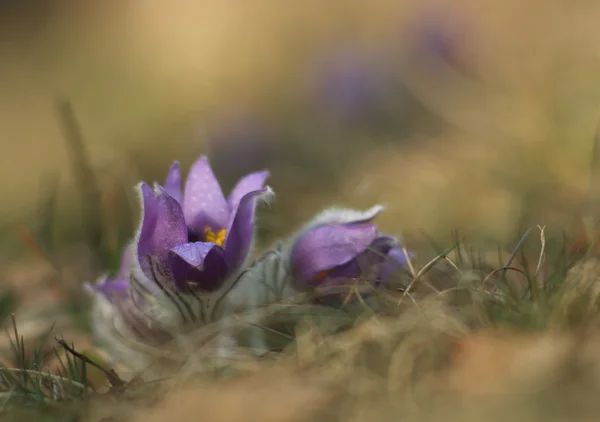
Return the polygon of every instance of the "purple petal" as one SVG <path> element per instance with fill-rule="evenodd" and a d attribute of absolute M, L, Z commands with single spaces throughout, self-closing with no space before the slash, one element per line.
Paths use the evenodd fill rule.
<path fill-rule="evenodd" d="M 183 207 L 183 211 L 187 224 L 191 228 L 198 234 L 202 234 L 205 227 L 211 227 L 214 232 L 226 227 L 229 219 L 229 208 L 219 184 L 209 164 L 207 157 L 203 156 L 194 163 L 188 174 L 184 190 Z"/>
<path fill-rule="evenodd" d="M 251 172 L 268 166 L 273 158 L 275 139 L 270 123 L 264 120 L 264 118 L 246 110 L 230 110 L 232 113 L 225 116 L 210 129 L 206 140 L 209 151 L 210 161 L 214 168 L 221 168 L 220 179 L 223 184 L 222 176 L 230 182 L 235 182 L 243 176 Z M 261 185 L 250 190 L 260 189 Z"/>
<path fill-rule="evenodd" d="M 354 49 L 343 49 L 328 55 L 327 62 L 323 63 L 321 73 L 318 77 L 318 83 L 319 97 L 326 107 L 337 113 L 342 117 L 352 118 L 361 116 L 366 113 L 375 112 L 381 104 L 385 91 L 382 90 L 382 83 L 381 72 L 376 63 L 366 54 L 353 48 Z"/>
<path fill-rule="evenodd" d="M 115 279 L 128 279 L 130 269 L 134 262 L 135 257 L 134 254 L 133 245 L 130 243 L 128 243 L 124 246 L 121 257 L 120 267 Z"/>
<path fill-rule="evenodd" d="M 261 171 L 252 173 L 240 179 L 231 192 L 228 199 L 229 210 L 234 214 L 237 208 L 237 207 L 244 196 L 249 193 L 263 188 L 265 182 L 269 175 L 269 171 Z"/>
<path fill-rule="evenodd" d="M 386 236 L 380 236 L 373 241 L 365 250 L 347 263 L 336 268 L 325 276 L 320 280 L 314 280 L 324 283 L 331 283 L 333 279 L 346 278 L 355 278 L 360 277 L 372 281 L 377 281 L 379 278 L 379 269 L 382 264 L 388 260 L 387 256 L 397 243 L 396 239 Z M 395 269 L 399 269 L 397 263 Z"/>
<path fill-rule="evenodd" d="M 101 277 L 94 285 L 86 284 L 86 289 L 92 292 L 98 292 L 104 295 L 108 300 L 112 301 L 114 297 L 118 296 L 121 297 L 128 294 L 129 286 L 129 276 L 131 268 L 134 262 L 133 245 L 129 242 L 123 249 L 121 258 L 119 271 L 113 279 L 106 276 Z"/>
<path fill-rule="evenodd" d="M 241 199 L 229 226 L 227 230 L 227 235 L 224 245 L 226 261 L 231 271 L 235 270 L 243 264 L 249 254 L 253 238 L 256 202 L 259 196 L 266 194 L 270 189 L 268 187 L 245 194 Z"/>
<path fill-rule="evenodd" d="M 389 251 L 387 255 L 387 259 L 383 262 L 379 269 L 378 280 L 385 282 L 392 278 L 400 271 L 402 267 L 406 267 L 408 263 L 405 255 L 402 249 L 398 247 L 394 247 Z M 407 251 L 409 258 L 411 258 L 415 255 Z"/>
<path fill-rule="evenodd" d="M 181 204 L 183 197 L 181 189 L 181 177 L 180 166 L 179 162 L 175 161 L 169 171 L 165 182 L 164 189 L 167 193 Z"/>
<path fill-rule="evenodd" d="M 98 286 L 98 290 L 104 294 L 110 301 L 115 297 L 121 297 L 127 295 L 129 291 L 129 285 L 126 279 L 119 279 L 117 280 L 108 280 Z"/>
<path fill-rule="evenodd" d="M 90 285 L 86 285 L 86 288 L 90 291 L 96 293 L 100 293 L 106 297 L 109 301 L 113 302 L 117 298 L 124 297 L 128 294 L 129 288 L 127 279 L 119 278 L 113 280 L 105 276 L 99 280 L 96 284 Z"/>
<path fill-rule="evenodd" d="M 366 250 L 367 248 L 377 237 L 377 229 L 375 225 L 343 225 L 333 224 L 319 227 L 304 234 L 296 244 L 292 252 L 291 261 L 292 273 L 301 280 L 310 281 L 321 272 L 329 270 L 347 263 Z"/>
<path fill-rule="evenodd" d="M 176 246 L 187 242 L 187 229 L 181 207 L 177 201 L 160 188 L 156 192 L 143 182 L 138 188 L 142 198 L 143 206 L 143 215 L 137 242 L 137 252 L 140 265 L 145 274 L 152 280 L 153 274 L 150 258 L 156 258 L 159 264 L 165 268 L 169 250 Z"/>
<path fill-rule="evenodd" d="M 378 270 L 381 264 L 387 260 L 387 257 L 390 252 L 397 244 L 397 239 L 387 236 L 380 236 L 373 241 L 369 246 L 356 260 L 360 268 L 359 271 L 361 276 L 371 279 L 378 279 Z"/>
<path fill-rule="evenodd" d="M 451 65 L 461 65 L 463 57 L 461 56 L 464 38 L 469 35 L 473 35 L 473 28 L 470 28 L 470 23 L 465 19 L 467 15 L 457 14 L 448 10 L 440 10 L 433 12 L 428 12 L 420 17 L 415 22 L 415 27 L 413 34 L 418 53 L 421 53 L 424 58 L 445 60 Z"/>
<path fill-rule="evenodd" d="M 201 290 L 208 291 L 213 291 L 219 288 L 227 273 L 227 266 L 225 262 L 224 253 L 223 249 L 214 243 L 204 242 L 195 242 L 193 243 L 188 243 L 174 247 L 169 254 L 169 260 L 172 273 L 177 287 L 183 290 L 186 283 L 190 282 L 197 283 L 197 287 Z"/>
<path fill-rule="evenodd" d="M 397 242 L 394 238 L 383 236 L 378 238 L 361 254 L 347 263 L 338 267 L 331 271 L 326 272 L 316 279 L 311 280 L 308 284 L 312 287 L 337 288 L 328 295 L 327 289 L 321 299 L 329 300 L 337 300 L 341 298 L 345 298 L 349 291 L 347 290 L 339 290 L 339 287 L 348 287 L 354 285 L 356 279 L 360 278 L 362 282 L 370 283 L 373 287 L 377 287 L 388 281 L 402 269 L 406 264 L 406 259 L 401 248 L 396 246 Z M 409 252 L 409 256 L 414 255 Z"/>

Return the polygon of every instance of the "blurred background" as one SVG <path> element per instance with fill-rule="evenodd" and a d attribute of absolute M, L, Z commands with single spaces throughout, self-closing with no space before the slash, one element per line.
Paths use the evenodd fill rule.
<path fill-rule="evenodd" d="M 132 233 L 138 210 L 132 187 L 140 180 L 163 182 L 172 160 L 179 160 L 184 170 L 201 154 L 207 154 L 227 190 L 244 173 L 268 167 L 278 200 L 260 216 L 259 224 L 265 243 L 294 230 L 298 224 L 326 206 L 368 207 L 378 202 L 388 207 L 379 220 L 383 229 L 394 234 L 422 230 L 443 237 L 458 229 L 485 239 L 507 241 L 521 222 L 568 227 L 587 199 L 592 148 L 600 112 L 600 31 L 600 5 L 590 1 L 364 0 L 305 1 L 295 6 L 272 0 L 181 0 L 177 2 L 33 0 L 0 0 L 0 195 L 1 260 L 7 267 L 6 280 L 29 293 L 41 267 L 70 272 L 73 280 L 91 279 L 117 263 L 120 245 Z M 105 251 L 105 259 L 87 258 L 81 245 L 87 239 Z"/>

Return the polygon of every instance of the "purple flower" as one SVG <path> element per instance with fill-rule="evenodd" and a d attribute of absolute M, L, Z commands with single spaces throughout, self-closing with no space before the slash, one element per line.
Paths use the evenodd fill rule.
<path fill-rule="evenodd" d="M 85 286 L 89 291 L 103 295 L 107 299 L 111 301 L 128 296 L 129 292 L 129 279 L 131 266 L 133 265 L 134 259 L 132 246 L 129 242 L 123 249 L 119 271 L 114 278 L 110 278 L 108 274 L 101 276 L 94 285 L 86 284 Z"/>
<path fill-rule="evenodd" d="M 194 163 L 188 175 L 183 193 L 181 189 L 181 177 L 179 165 L 176 161 L 170 169 L 164 188 L 155 183 L 154 190 L 144 182 L 137 186 L 142 202 L 143 213 L 135 243 L 137 259 L 144 278 L 159 285 L 161 289 L 172 285 L 182 292 L 196 291 L 209 292 L 220 291 L 228 278 L 238 272 L 248 257 L 253 241 L 256 200 L 271 193 L 270 187 L 263 187 L 269 173 L 265 171 L 252 173 L 239 180 L 226 200 L 207 159 L 204 155 Z"/>
<path fill-rule="evenodd" d="M 148 296 L 132 287 L 131 281 L 132 269 L 136 261 L 134 245 L 130 243 L 125 246 L 122 255 L 120 269 L 114 278 L 104 275 L 98 279 L 95 284 L 84 284 L 86 290 L 92 294 L 95 300 L 92 309 L 92 319 L 94 335 L 116 355 L 122 356 L 133 353 L 133 358 L 124 359 L 134 367 L 143 360 L 143 356 L 134 352 L 121 343 L 120 337 L 140 340 L 146 344 L 155 345 L 161 345 L 173 339 L 170 329 L 166 329 L 161 320 L 160 315 L 164 313 L 160 306 L 155 308 L 155 299 Z M 124 333 L 117 334 L 123 329 L 128 330 Z"/>
<path fill-rule="evenodd" d="M 442 10 L 437 10 L 428 12 L 416 17 L 409 35 L 412 39 L 412 46 L 416 54 L 413 59 L 422 60 L 434 69 L 442 62 L 461 71 L 468 73 L 469 64 L 465 49 L 466 36 L 472 35 L 474 31 L 464 14 L 459 14 Z"/>
<path fill-rule="evenodd" d="M 340 50 L 330 55 L 319 67 L 317 78 L 318 99 L 328 112 L 332 113 L 345 121 L 352 121 L 357 118 L 367 118 L 381 113 L 387 102 L 387 93 L 390 88 L 388 79 L 384 67 L 373 58 L 352 49 L 348 50 Z"/>
<path fill-rule="evenodd" d="M 376 286 L 386 282 L 403 266 L 407 263 L 403 252 L 395 238 L 380 234 L 375 224 L 370 223 L 384 208 L 377 206 L 363 213 L 347 210 L 330 210 L 317 217 L 302 233 L 293 244 L 290 256 L 290 270 L 295 279 L 302 281 L 309 287 L 329 287 L 353 284 L 357 278 L 371 282 Z"/>
<path fill-rule="evenodd" d="M 137 187 L 142 203 L 142 215 L 135 239 L 124 249 L 119 273 L 113 278 L 102 276 L 95 285 L 85 286 L 94 296 L 92 311 L 94 332 L 98 340 L 117 357 L 131 367 L 140 369 L 150 363 L 152 357 L 143 349 L 147 346 L 163 347 L 171 343 L 176 336 L 197 323 L 207 323 L 213 320 L 215 308 L 234 283 L 248 256 L 253 242 L 256 200 L 272 193 L 269 187 L 263 186 L 268 175 L 267 171 L 252 173 L 239 180 L 229 196 L 225 198 L 206 158 L 202 157 L 192 165 L 183 190 L 179 165 L 176 161 L 170 169 L 164 187 L 155 183 L 153 188 L 142 182 Z"/>
<path fill-rule="evenodd" d="M 207 145 L 213 167 L 220 176 L 223 183 L 232 183 L 242 175 L 253 169 L 267 167 L 273 159 L 276 152 L 276 145 L 274 131 L 270 124 L 260 117 L 249 113 L 237 113 L 233 116 L 229 116 L 223 121 L 219 121 L 207 131 Z"/>

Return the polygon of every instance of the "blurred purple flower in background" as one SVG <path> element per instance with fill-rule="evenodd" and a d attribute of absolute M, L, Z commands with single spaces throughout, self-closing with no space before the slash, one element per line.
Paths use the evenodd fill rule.
<path fill-rule="evenodd" d="M 357 49 L 340 49 L 330 53 L 317 63 L 315 85 L 318 108 L 324 110 L 328 116 L 346 121 L 359 120 L 375 116 L 385 111 L 391 86 L 387 69 L 376 58 Z"/>
<path fill-rule="evenodd" d="M 424 64 L 435 70 L 441 61 L 461 72 L 468 72 L 468 60 L 466 49 L 467 36 L 473 37 L 473 29 L 463 14 L 454 11 L 444 10 L 427 10 L 413 19 L 412 23 L 406 36 L 408 39 L 411 53 L 406 60 L 424 60 Z"/>
<path fill-rule="evenodd" d="M 243 175 L 258 168 L 270 168 L 275 155 L 276 143 L 274 134 L 270 125 L 262 119 L 247 113 L 236 115 L 218 123 L 210 128 L 207 135 L 208 153 L 215 170 L 225 184 L 232 183 Z"/>

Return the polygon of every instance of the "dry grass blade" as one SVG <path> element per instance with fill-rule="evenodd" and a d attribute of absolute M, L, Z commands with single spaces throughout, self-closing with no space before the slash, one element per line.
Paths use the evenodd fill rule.
<path fill-rule="evenodd" d="M 458 247 L 458 244 L 456 244 L 441 254 L 438 255 L 427 263 L 425 266 L 423 266 L 413 278 L 399 299 L 397 305 L 399 308 L 404 299 L 418 280 L 420 280 L 435 264 L 441 260 L 446 259 L 447 255 Z"/>
<path fill-rule="evenodd" d="M 61 123 L 65 138 L 72 156 L 71 162 L 79 183 L 82 209 L 87 239 L 90 246 L 98 255 L 101 264 L 108 262 L 109 255 L 105 250 L 103 242 L 103 222 L 100 213 L 102 209 L 100 190 L 91 166 L 82 133 L 74 112 L 71 102 L 65 98 L 59 98 L 56 102 L 56 111 Z"/>
<path fill-rule="evenodd" d="M 98 369 L 104 373 L 107 377 L 112 386 L 117 390 L 122 389 L 126 384 L 118 375 L 113 369 L 108 370 L 104 368 L 100 365 L 95 362 L 88 357 L 78 352 L 68 345 L 64 340 L 60 339 L 55 339 L 58 344 L 68 352 L 76 358 L 85 364 L 88 364 Z"/>

